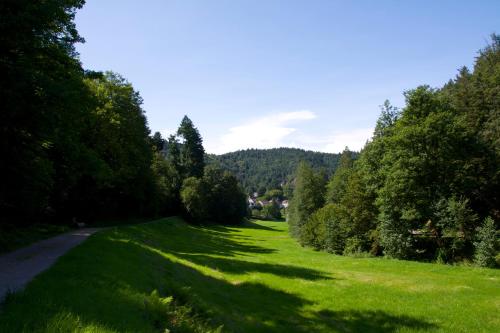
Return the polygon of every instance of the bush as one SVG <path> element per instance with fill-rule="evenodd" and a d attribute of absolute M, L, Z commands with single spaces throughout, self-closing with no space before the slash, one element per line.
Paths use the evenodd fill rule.
<path fill-rule="evenodd" d="M 273 202 L 263 207 L 260 213 L 260 216 L 265 219 L 278 219 L 282 217 L 281 214 L 279 207 L 275 202 Z"/>
<path fill-rule="evenodd" d="M 326 222 L 326 232 L 325 247 L 328 252 L 339 254 L 342 254 L 345 247 L 346 241 L 349 235 L 349 225 L 350 221 L 348 213 L 343 206 L 336 204 L 330 204 L 322 208 L 322 213 Z"/>
<path fill-rule="evenodd" d="M 427 228 L 436 235 L 437 247 L 436 257 L 439 261 L 446 262 L 450 262 L 459 261 L 472 256 L 473 248 L 473 236 L 478 223 L 478 217 L 469 206 L 469 200 L 465 198 L 452 198 L 439 200 L 434 208 L 435 222 L 435 227 Z"/>
<path fill-rule="evenodd" d="M 300 242 L 302 246 L 309 246 L 317 250 L 321 250 L 325 248 L 326 224 L 326 219 L 320 208 L 320 210 L 313 214 L 303 226 L 301 230 L 300 238 Z"/>
<path fill-rule="evenodd" d="M 483 267 L 494 267 L 496 263 L 496 259 L 495 257 L 496 253 L 495 249 L 496 237 L 496 233 L 495 224 L 492 218 L 488 216 L 485 220 L 482 227 L 478 231 L 477 238 L 477 242 L 474 243 L 475 247 L 475 252 L 474 261 L 478 266 Z"/>
<path fill-rule="evenodd" d="M 246 196 L 239 186 L 235 177 L 231 174 L 213 166 L 206 167 L 202 178 L 191 177 L 186 179 L 183 184 L 181 191 L 181 199 L 187 213 L 187 217 L 190 221 L 198 223 L 205 222 L 213 222 L 225 224 L 232 224 L 239 223 L 247 214 L 247 209 Z"/>
<path fill-rule="evenodd" d="M 352 255 L 361 254 L 366 246 L 365 241 L 359 237 L 355 236 L 347 239 L 345 243 L 344 252 L 343 250 L 343 255 Z"/>
<path fill-rule="evenodd" d="M 256 218 L 260 218 L 260 210 L 254 208 L 254 209 L 251 210 L 251 216 Z"/>

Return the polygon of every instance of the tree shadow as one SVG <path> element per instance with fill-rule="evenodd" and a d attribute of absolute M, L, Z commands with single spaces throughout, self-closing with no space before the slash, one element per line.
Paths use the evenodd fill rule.
<path fill-rule="evenodd" d="M 215 326 L 223 324 L 228 332 L 267 332 L 271 333 L 286 332 L 393 332 L 404 328 L 427 331 L 437 329 L 435 325 L 424 320 L 407 316 L 399 316 L 380 311 L 340 311 L 336 312 L 328 310 L 309 312 L 304 308 L 315 304 L 311 301 L 294 294 L 271 288 L 261 283 L 247 282 L 233 282 L 207 275 L 194 268 L 161 256 L 158 260 L 162 262 L 167 283 L 163 292 L 171 294 L 201 312 L 204 317 L 212 318 Z M 234 272 L 238 273 L 253 272 L 261 272 L 274 274 L 287 277 L 297 277 L 305 279 L 325 278 L 320 272 L 283 265 L 276 267 L 264 264 L 244 262 L 236 259 L 232 268 L 229 263 L 232 259 L 209 258 L 203 257 L 199 264 L 213 263 L 215 268 L 223 266 L 222 272 Z M 199 256 L 183 256 L 196 263 Z M 139 246 L 129 242 L 128 246 Z M 147 251 L 156 251 L 153 249 L 143 249 Z"/>
<path fill-rule="evenodd" d="M 312 269 L 295 266 L 254 262 L 239 260 L 233 258 L 229 259 L 217 257 L 212 257 L 204 255 L 181 254 L 173 252 L 176 256 L 194 263 L 200 265 L 222 272 L 236 274 L 243 274 L 255 272 L 272 274 L 278 276 L 288 278 L 296 278 L 308 280 L 317 280 L 322 279 L 329 280 L 334 279 L 329 275 L 324 273 L 324 272 Z"/>
<path fill-rule="evenodd" d="M 267 226 L 261 225 L 254 222 L 250 220 L 246 220 L 241 226 L 242 227 L 254 229 L 256 229 L 268 231 L 280 232 L 280 230 Z"/>
<path fill-rule="evenodd" d="M 241 256 L 245 256 L 249 254 L 266 254 L 275 252 L 275 249 L 263 247 L 246 243 L 240 240 L 247 238 L 246 236 L 236 234 L 241 231 L 234 227 L 218 226 L 213 226 L 209 228 L 189 225 L 187 226 L 182 220 L 173 218 L 167 223 L 162 223 L 159 227 L 157 224 L 154 229 L 141 226 L 133 226 L 128 230 L 124 230 L 119 228 L 112 231 L 113 238 L 127 238 L 130 230 L 134 233 L 134 238 L 142 243 L 179 254 L 190 254 L 221 255 L 226 257 Z"/>
<path fill-rule="evenodd" d="M 317 271 L 284 265 L 271 265 L 208 256 L 222 253 L 230 257 L 241 251 L 249 251 L 255 253 L 270 253 L 265 248 L 242 244 L 235 244 L 234 240 L 187 227 L 179 228 L 167 228 L 161 231 L 156 228 L 127 228 L 107 231 L 96 235 L 63 257 L 50 269 L 35 279 L 24 292 L 13 295 L 5 305 L 4 312 L 0 314 L 0 323 L 10 321 L 9 332 L 24 331 L 46 331 L 47 322 L 68 314 L 77 316 L 79 325 L 92 325 L 118 331 L 141 332 L 157 332 L 169 325 L 157 323 L 160 317 L 151 314 L 151 310 L 146 306 L 152 291 L 157 289 L 161 295 L 173 295 L 179 302 L 193 306 L 200 318 L 208 318 L 211 327 L 224 326 L 224 332 L 392 332 L 405 329 L 430 331 L 436 329 L 435 325 L 418 318 L 394 315 L 381 311 L 313 311 L 307 309 L 317 304 L 298 295 L 275 289 L 258 282 L 228 281 L 220 274 L 208 275 L 184 262 L 171 259 L 164 254 L 171 254 L 192 263 L 231 273 L 261 272 L 289 278 L 299 278 L 312 280 L 330 278 Z M 29 316 L 20 323 L 8 318 L 14 318 L 29 312 Z M 193 237 L 180 243 L 186 232 L 194 232 Z M 220 239 L 206 247 L 203 241 L 214 241 L 214 237 Z M 200 243 L 190 243 L 195 238 Z M 209 253 L 197 254 L 205 250 Z"/>
<path fill-rule="evenodd" d="M 384 332 L 389 333 L 398 331 L 404 328 L 422 331 L 430 331 L 438 329 L 437 325 L 428 322 L 424 320 L 405 315 L 397 315 L 389 314 L 383 311 L 378 310 L 374 311 L 370 310 L 359 311 L 355 310 L 345 311 L 340 311 L 322 310 L 316 313 L 316 319 L 323 322 L 326 327 L 335 327 L 338 332 Z"/>

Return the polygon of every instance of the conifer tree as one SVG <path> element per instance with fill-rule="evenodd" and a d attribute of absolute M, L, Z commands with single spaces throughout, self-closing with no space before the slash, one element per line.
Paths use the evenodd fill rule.
<path fill-rule="evenodd" d="M 205 152 L 202 143 L 202 139 L 200 134 L 190 119 L 185 115 L 176 134 L 183 139 L 181 150 L 180 152 L 182 168 L 186 178 L 191 177 L 202 177 L 205 164 L 204 159 Z"/>

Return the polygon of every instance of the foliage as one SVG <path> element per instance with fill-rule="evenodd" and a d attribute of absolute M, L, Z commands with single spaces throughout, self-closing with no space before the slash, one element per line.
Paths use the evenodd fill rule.
<path fill-rule="evenodd" d="M 96 99 L 96 108 L 91 112 L 93 123 L 88 129 L 89 145 L 93 148 L 89 153 L 92 159 L 88 174 L 81 181 L 75 204 L 82 211 L 78 212 L 84 216 L 88 208 L 87 204 L 92 204 L 94 212 L 101 214 L 119 214 L 124 216 L 130 214 L 144 214 L 147 210 L 147 205 L 152 201 L 153 187 L 153 178 L 151 169 L 152 153 L 149 137 L 149 131 L 144 113 L 141 107 L 142 99 L 129 83 L 117 74 L 109 72 L 103 74 L 98 73 L 86 78 L 85 82 Z M 89 183 L 94 185 L 89 189 Z"/>
<path fill-rule="evenodd" d="M 284 199 L 284 195 L 283 190 L 279 189 L 269 189 L 271 190 L 267 190 L 263 197 L 267 200 L 273 200 L 271 199 L 277 200 L 275 199 L 282 200 Z"/>
<path fill-rule="evenodd" d="M 469 258 L 472 252 L 472 244 L 477 226 L 478 217 L 469 206 L 469 200 L 463 198 L 459 199 L 453 197 L 447 200 L 442 199 L 436 204 L 435 211 L 435 227 L 432 221 L 427 222 L 426 229 L 430 231 L 432 235 L 436 240 L 439 250 L 439 256 L 441 261 L 457 261 L 465 255 Z"/>
<path fill-rule="evenodd" d="M 295 177 L 295 187 L 294 194 L 289 207 L 288 222 L 290 226 L 290 232 L 293 237 L 300 238 L 302 226 L 306 223 L 312 213 L 318 209 L 324 204 L 325 182 L 325 176 L 322 172 L 317 173 L 305 162 L 301 162 L 297 169 Z"/>
<path fill-rule="evenodd" d="M 479 229 L 477 236 L 477 240 L 478 241 L 474 242 L 475 248 L 474 262 L 479 266 L 484 267 L 494 267 L 496 263 L 495 258 L 496 253 L 497 255 L 496 246 L 498 241 L 497 237 L 497 233 L 493 219 L 487 217 L 484 221 L 482 226 Z"/>
<path fill-rule="evenodd" d="M 162 138 L 161 133 L 159 132 L 155 132 L 151 138 L 151 143 L 153 147 L 154 147 L 156 151 L 160 152 L 164 150 L 164 147 L 166 143 L 166 140 Z"/>
<path fill-rule="evenodd" d="M 314 212 L 307 220 L 300 230 L 300 235 L 299 240 L 302 246 L 307 246 L 311 247 L 316 250 L 321 250 L 325 249 L 326 245 L 325 243 L 327 234 L 327 227 L 331 226 L 329 225 L 330 220 L 325 216 L 325 208 L 321 208 Z"/>
<path fill-rule="evenodd" d="M 347 182 L 353 163 L 352 152 L 349 151 L 347 146 L 342 153 L 340 157 L 339 164 L 335 171 L 335 172 L 328 183 L 327 188 L 326 201 L 330 203 L 338 203 L 344 195 L 346 190 Z"/>
<path fill-rule="evenodd" d="M 276 189 L 283 189 L 285 197 L 290 198 L 293 192 L 294 180 L 294 175 L 299 163 L 304 160 L 311 165 L 313 169 L 317 170 L 324 169 L 328 175 L 332 174 L 335 170 L 339 159 L 339 154 L 334 154 L 306 151 L 301 149 L 291 148 L 276 148 L 272 149 L 250 149 L 233 152 L 220 155 L 208 155 L 208 163 L 217 163 L 223 168 L 228 170 L 234 174 L 242 185 L 248 195 L 259 191 L 259 196 L 263 195 L 266 191 Z"/>
<path fill-rule="evenodd" d="M 182 184 L 182 178 L 174 164 L 170 161 L 166 160 L 162 154 L 155 150 L 153 153 L 153 158 L 151 166 L 156 192 L 154 196 L 156 205 L 155 210 L 157 214 L 165 214 L 179 212 L 180 203 L 180 191 Z"/>
<path fill-rule="evenodd" d="M 182 202 L 190 220 L 197 223 L 206 222 L 214 222 L 224 224 L 233 224 L 240 223 L 247 214 L 246 196 L 240 188 L 236 178 L 228 172 L 214 166 L 207 166 L 201 178 L 191 177 L 184 180 L 181 191 Z"/>
<path fill-rule="evenodd" d="M 184 116 L 178 129 L 177 134 L 182 140 L 182 145 L 180 151 L 180 161 L 183 177 L 202 177 L 205 164 L 204 159 L 205 152 L 202 144 L 202 140 L 201 136 L 191 120 L 186 116 Z"/>
<path fill-rule="evenodd" d="M 24 223 L 44 213 L 56 192 L 65 190 L 59 188 L 61 183 L 72 183 L 75 170 L 81 157 L 78 153 L 80 134 L 79 129 L 89 101 L 89 95 L 81 80 L 83 72 L 75 54 L 74 44 L 83 40 L 78 34 L 73 21 L 76 10 L 82 7 L 84 0 L 50 0 L 45 2 L 22 1 L 1 1 L 0 8 L 2 18 L 0 25 L 0 73 L 0 100 L 2 100 L 2 120 L 0 126 L 0 153 L 4 162 L 0 164 L 0 209 L 2 222 L 7 222 L 13 218 Z"/>
<path fill-rule="evenodd" d="M 264 206 L 260 212 L 259 216 L 263 219 L 270 220 L 275 219 L 279 219 L 282 217 L 279 205 L 274 201 Z"/>
<path fill-rule="evenodd" d="M 0 212 L 2 222 L 15 219 L 26 224 L 43 221 L 70 221 L 74 218 L 92 219 L 105 215 L 150 214 L 153 210 L 154 182 L 150 167 L 152 157 L 146 121 L 141 105 L 142 100 L 132 86 L 116 73 L 84 72 L 75 51 L 75 43 L 83 42 L 76 29 L 74 18 L 76 10 L 83 6 L 84 1 L 72 0 L 50 1 L 5 1 L 0 4 L 2 19 L 0 26 L 1 43 L 0 58 L 0 98 L 4 101 L 0 134 L 0 149 L 3 160 L 10 162 L 1 164 Z"/>
<path fill-rule="evenodd" d="M 444 262 L 458 262 L 472 259 L 478 222 L 488 216 L 498 222 L 500 218 L 498 207 L 500 203 L 500 158 L 498 144 L 499 105 L 500 67 L 500 38 L 493 34 L 491 44 L 479 53 L 472 72 L 463 67 L 456 78 L 439 90 L 424 86 L 405 92 L 406 106 L 399 110 L 385 101 L 371 141 L 364 148 L 354 163 L 347 149 L 342 155 L 337 170 L 329 180 L 326 200 L 329 205 L 319 210 L 317 217 L 312 208 L 300 217 L 291 210 L 290 229 L 294 230 L 305 223 L 305 244 L 318 248 L 324 242 L 326 250 L 338 253 L 350 253 L 354 251 L 369 251 L 374 254 L 380 254 L 382 249 L 387 256 L 406 259 L 438 260 Z M 324 191 L 322 186 L 316 186 L 316 192 Z M 314 194 L 314 186 L 308 191 Z"/>

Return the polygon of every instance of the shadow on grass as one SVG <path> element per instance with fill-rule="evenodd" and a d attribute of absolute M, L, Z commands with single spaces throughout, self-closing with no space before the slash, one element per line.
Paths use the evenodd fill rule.
<path fill-rule="evenodd" d="M 254 262 L 244 261 L 235 259 L 231 259 L 212 257 L 204 255 L 176 254 L 176 256 L 199 265 L 210 267 L 212 269 L 226 273 L 241 274 L 256 272 L 259 273 L 266 273 L 288 278 L 297 278 L 307 280 L 332 279 L 332 277 L 320 271 L 296 266 L 285 265 Z"/>
<path fill-rule="evenodd" d="M 173 218 L 171 223 L 157 223 L 153 229 L 146 226 L 132 226 L 126 229 L 115 229 L 113 236 L 115 238 L 127 238 L 131 230 L 136 240 L 145 244 L 177 254 L 190 254 L 219 255 L 227 257 L 231 257 L 236 255 L 261 254 L 275 253 L 275 249 L 267 248 L 246 243 L 242 240 L 249 236 L 238 235 L 241 231 L 234 227 L 218 226 L 213 226 L 209 228 L 187 225 L 179 219 Z"/>
<path fill-rule="evenodd" d="M 247 220 L 242 226 L 246 228 L 257 229 L 269 231 L 274 231 L 278 232 L 281 231 L 274 228 L 258 224 L 250 220 Z"/>
<path fill-rule="evenodd" d="M 231 273 L 263 272 L 291 278 L 314 279 L 328 278 L 318 271 L 284 265 L 273 265 L 249 262 L 227 258 L 211 258 L 210 254 L 223 254 L 230 257 L 240 252 L 261 253 L 271 253 L 271 249 L 235 242 L 222 228 L 216 231 L 192 227 L 177 223 L 166 223 L 166 226 L 157 224 L 113 230 L 97 234 L 62 258 L 56 265 L 33 281 L 24 292 L 10 296 L 0 317 L 0 331 L 10 332 L 29 331 L 51 332 L 52 322 L 59 321 L 59 327 L 77 325 L 84 328 L 90 326 L 103 330 L 138 332 L 157 332 L 170 325 L 165 315 L 152 313 L 147 306 L 152 291 L 157 289 L 161 295 L 172 295 L 181 302 L 191 305 L 204 318 L 212 318 L 211 327 L 223 324 L 226 332 L 394 332 L 401 329 L 432 330 L 437 326 L 420 319 L 404 316 L 397 316 L 380 311 L 332 311 L 304 312 L 305 307 L 314 305 L 311 301 L 293 294 L 271 288 L 261 283 L 228 281 L 208 275 L 184 264 L 170 260 L 160 253 L 170 253 L 194 263 Z"/>

